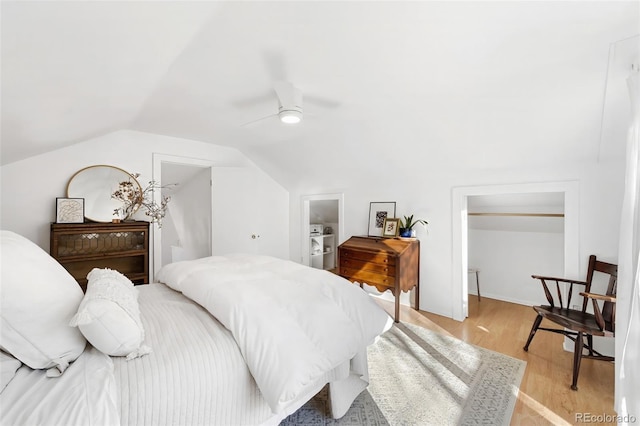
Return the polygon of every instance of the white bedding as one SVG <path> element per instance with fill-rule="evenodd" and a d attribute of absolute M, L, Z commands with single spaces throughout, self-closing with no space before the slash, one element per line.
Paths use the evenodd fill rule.
<path fill-rule="evenodd" d="M 58 378 L 46 378 L 46 370 L 35 370 L 23 365 L 0 395 L 0 425 L 98 425 L 244 425 L 277 424 L 283 416 L 275 417 L 262 397 L 230 332 L 201 307 L 185 297 L 161 284 L 138 286 L 141 318 L 146 331 L 146 343 L 154 348 L 150 354 L 128 361 L 123 357 L 109 357 L 88 345 L 83 354 Z"/>
<path fill-rule="evenodd" d="M 120 394 L 119 399 L 122 425 L 190 425 L 207 424 L 212 425 L 260 424 L 272 417 L 271 411 L 258 390 L 231 334 L 203 308 L 176 292 L 160 284 L 138 286 L 141 315 L 146 334 L 145 344 L 154 349 L 150 354 L 127 362 L 123 357 L 113 358 L 116 378 Z"/>
<path fill-rule="evenodd" d="M 0 395 L 0 424 L 7 425 L 275 425 L 299 408 L 329 382 L 332 413 L 336 417 L 342 416 L 367 384 L 366 346 L 393 321 L 356 286 L 323 271 L 312 271 L 311 283 L 293 284 L 307 268 L 273 261 L 269 258 L 253 258 L 248 264 L 245 258 L 230 259 L 211 259 L 200 262 L 193 277 L 185 277 L 181 267 L 166 269 L 180 275 L 185 294 L 202 294 L 227 307 L 220 313 L 243 342 L 239 347 L 231 332 L 200 305 L 162 284 L 138 286 L 141 318 L 146 334 L 145 344 L 154 349 L 150 354 L 128 361 L 123 357 L 109 357 L 89 346 L 59 378 L 48 378 L 45 371 L 21 366 Z M 210 274 L 203 263 L 226 264 L 219 269 L 218 282 L 223 276 L 227 285 L 189 284 L 192 278 L 196 284 Z M 258 368 L 255 374 L 280 393 L 274 413 L 250 369 Z M 250 309 L 268 316 L 268 322 L 251 314 L 241 316 L 242 307 L 227 305 L 226 299 L 245 298 Z M 254 279 L 234 281 L 231 269 L 255 269 L 248 274 Z M 282 288 L 263 292 L 255 287 L 270 284 Z M 292 294 L 299 303 L 286 302 Z M 315 324 L 319 329 L 305 335 Z M 319 311 L 320 306 L 328 309 L 329 314 Z M 275 313 L 264 305 L 276 306 Z M 253 367 L 247 365 L 245 358 L 251 359 Z M 272 274 L 285 273 L 276 280 Z M 301 359 L 312 361 L 307 366 Z"/>
<path fill-rule="evenodd" d="M 18 425 L 76 426 L 99 425 L 119 425 L 116 382 L 113 373 L 113 364 L 110 357 L 101 353 L 89 345 L 85 350 L 65 371 L 60 377 L 47 377 L 46 370 L 35 370 L 25 365 L 21 366 L 0 395 L 0 424 L 13 426 Z"/>
<path fill-rule="evenodd" d="M 262 394 L 274 413 L 280 413 L 308 387 L 333 370 L 364 351 L 375 338 L 391 326 L 390 318 L 363 290 L 337 275 L 268 256 L 231 255 L 217 256 L 167 265 L 158 274 L 158 280 L 179 291 L 205 308 L 230 330 Z"/>

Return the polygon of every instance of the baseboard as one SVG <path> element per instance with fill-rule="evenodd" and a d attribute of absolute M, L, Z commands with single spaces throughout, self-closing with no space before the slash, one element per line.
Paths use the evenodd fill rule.
<path fill-rule="evenodd" d="M 533 306 L 534 304 L 533 302 L 524 300 L 511 298 L 500 295 L 481 292 L 481 298 L 485 298 L 493 299 L 506 302 L 513 303 L 526 306 Z M 470 292 L 468 297 L 477 297 L 477 295 Z"/>

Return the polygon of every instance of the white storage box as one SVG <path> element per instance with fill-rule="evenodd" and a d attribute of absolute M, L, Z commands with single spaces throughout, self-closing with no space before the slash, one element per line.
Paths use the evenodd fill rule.
<path fill-rule="evenodd" d="M 324 226 L 321 224 L 310 224 L 310 235 L 322 235 Z"/>

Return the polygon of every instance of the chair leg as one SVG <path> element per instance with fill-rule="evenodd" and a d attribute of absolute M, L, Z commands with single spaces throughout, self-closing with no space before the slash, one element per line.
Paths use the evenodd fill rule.
<path fill-rule="evenodd" d="M 582 357 L 583 343 L 583 332 L 578 332 L 575 342 L 575 346 L 573 368 L 573 375 L 571 389 L 577 392 L 577 383 L 580 366 Z"/>
<path fill-rule="evenodd" d="M 522 348 L 526 351 L 528 351 L 528 348 L 543 318 L 543 316 L 539 314 L 538 315 L 534 321 L 534 322 L 531 329 L 530 334 L 526 343 L 524 347 Z"/>
<path fill-rule="evenodd" d="M 590 356 L 594 356 L 593 347 L 593 336 L 589 334 L 586 335 L 587 339 L 587 343 L 589 347 L 589 354 Z"/>

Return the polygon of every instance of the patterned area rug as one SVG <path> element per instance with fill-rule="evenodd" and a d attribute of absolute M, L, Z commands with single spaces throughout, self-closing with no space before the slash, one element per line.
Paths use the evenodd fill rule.
<path fill-rule="evenodd" d="M 526 362 L 498 353 L 413 325 L 400 323 L 395 325 L 370 347 L 368 352 L 370 384 L 367 390 L 361 393 L 345 416 L 339 420 L 330 419 L 326 388 L 299 410 L 281 422 L 282 426 L 305 425 L 336 425 L 345 426 L 368 425 L 474 425 L 479 424 L 508 425 L 512 414 L 521 380 L 526 366 Z"/>

